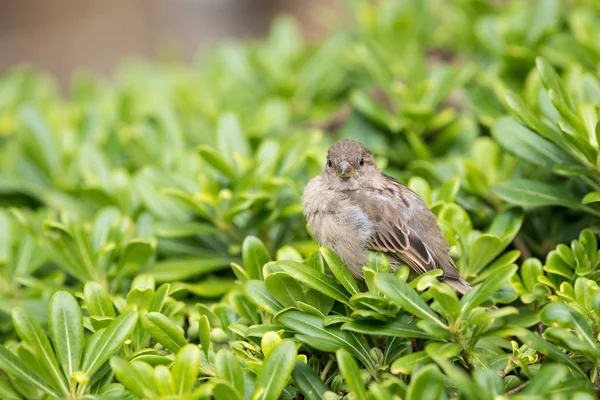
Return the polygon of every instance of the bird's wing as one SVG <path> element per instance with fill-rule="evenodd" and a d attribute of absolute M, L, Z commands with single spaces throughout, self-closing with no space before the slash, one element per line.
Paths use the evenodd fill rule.
<path fill-rule="evenodd" d="M 366 212 L 373 225 L 372 234 L 367 244 L 370 250 L 379 251 L 386 253 L 409 265 L 415 272 L 422 274 L 433 269 L 440 268 L 439 262 L 432 251 L 415 230 L 410 227 L 403 219 L 400 207 L 407 206 L 406 200 L 402 197 L 402 192 L 392 187 L 380 191 L 353 191 L 349 197 Z"/>

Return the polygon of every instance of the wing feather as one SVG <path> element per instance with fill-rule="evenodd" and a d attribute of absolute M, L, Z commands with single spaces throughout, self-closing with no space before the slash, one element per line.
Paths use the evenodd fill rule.
<path fill-rule="evenodd" d="M 361 191 L 355 191 L 350 194 L 369 216 L 373 223 L 373 231 L 367 245 L 370 250 L 385 252 L 408 265 L 419 274 L 424 273 L 433 269 L 442 268 L 431 250 L 415 230 L 411 229 L 402 218 L 402 214 L 398 208 L 400 204 L 394 202 L 393 198 L 386 199 L 384 194 L 375 195 Z"/>

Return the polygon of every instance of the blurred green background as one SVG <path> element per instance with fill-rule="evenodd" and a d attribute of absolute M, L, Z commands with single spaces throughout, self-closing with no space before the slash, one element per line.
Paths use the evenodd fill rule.
<path fill-rule="evenodd" d="M 41 5 L 1 2 L 0 149 L 0 375 L 0 398 L 119 398 L 278 399 L 308 398 L 409 399 L 432 398 L 499 399 L 521 394 L 525 398 L 596 398 L 599 392 L 600 262 L 597 233 L 600 214 L 600 3 L 594 0 L 438 0 L 368 1 L 350 0 L 337 3 L 269 2 L 126 2 L 117 10 L 111 2 L 84 6 L 57 1 Z M 432 271 L 410 281 L 407 265 L 392 274 L 385 255 L 373 253 L 366 259 L 364 283 L 355 280 L 332 250 L 321 248 L 310 238 L 302 213 L 301 195 L 307 181 L 322 170 L 328 145 L 342 137 L 358 140 L 373 150 L 379 166 L 418 193 L 436 215 L 460 272 L 475 288 L 461 298 Z"/>

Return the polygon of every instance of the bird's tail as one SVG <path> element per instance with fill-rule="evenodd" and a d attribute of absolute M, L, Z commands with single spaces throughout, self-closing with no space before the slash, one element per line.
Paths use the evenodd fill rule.
<path fill-rule="evenodd" d="M 447 276 L 444 280 L 444 282 L 451 286 L 453 288 L 459 293 L 464 295 L 467 291 L 471 289 L 472 287 L 467 281 L 460 277 L 458 278 L 452 278 Z"/>
<path fill-rule="evenodd" d="M 469 290 L 473 287 L 465 280 L 461 277 L 457 278 L 459 279 L 446 277 L 445 282 L 446 283 L 448 284 L 458 292 L 463 295 Z M 494 306 L 487 307 L 488 311 L 490 311 L 498 309 L 497 307 L 493 305 Z"/>

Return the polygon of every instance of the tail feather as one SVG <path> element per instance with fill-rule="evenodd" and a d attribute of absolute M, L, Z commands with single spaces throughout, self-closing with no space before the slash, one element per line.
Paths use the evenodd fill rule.
<path fill-rule="evenodd" d="M 459 293 L 464 295 L 467 291 L 471 289 L 472 287 L 467 281 L 460 277 L 458 278 L 452 278 L 447 276 L 444 280 L 444 282 L 451 286 L 453 288 Z"/>

